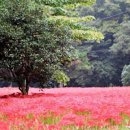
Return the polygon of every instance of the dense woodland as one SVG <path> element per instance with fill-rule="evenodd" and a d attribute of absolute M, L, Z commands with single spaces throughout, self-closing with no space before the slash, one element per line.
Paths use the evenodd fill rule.
<path fill-rule="evenodd" d="M 75 67 L 72 67 L 69 72 L 71 79 L 69 86 L 115 86 L 130 85 L 130 31 L 130 1 L 128 0 L 97 0 L 96 4 L 94 6 L 90 7 L 83 7 L 79 8 L 79 11 L 81 16 L 92 15 L 96 17 L 96 18 L 97 19 L 92 22 L 87 23 L 89 26 L 97 28 L 104 34 L 105 38 L 100 43 L 94 42 L 88 42 L 84 41 L 77 47 L 79 51 L 79 57 L 82 62 Z"/>

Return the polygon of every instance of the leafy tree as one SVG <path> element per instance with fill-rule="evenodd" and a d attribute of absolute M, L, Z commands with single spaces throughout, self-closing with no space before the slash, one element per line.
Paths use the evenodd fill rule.
<path fill-rule="evenodd" d="M 125 86 L 129 86 L 130 84 L 130 65 L 125 65 L 122 72 L 121 77 L 122 84 Z"/>
<path fill-rule="evenodd" d="M 12 0 L 10 1 L 6 0 L 2 0 L 0 4 L 0 45 L 3 46 L 0 50 L 0 67 L 8 71 L 10 75 L 10 79 L 15 81 L 18 85 L 20 90 L 23 94 L 28 94 L 29 88 L 29 84 L 32 82 L 38 82 L 45 83 L 52 79 L 57 80 L 57 82 L 62 82 L 65 84 L 69 79 L 62 70 L 67 63 L 74 59 L 73 54 L 74 48 L 71 44 L 72 40 L 83 40 L 81 39 L 90 40 L 94 40 L 98 41 L 104 38 L 102 34 L 95 30 L 89 29 L 81 24 L 81 22 L 86 22 L 95 18 L 90 16 L 79 18 L 76 12 L 75 7 L 82 5 L 88 5 L 92 4 L 95 0 L 81 0 L 83 1 L 73 0 L 75 1 L 69 0 L 66 1 L 62 0 L 23 0 L 17 1 L 19 0 Z M 59 78 L 59 74 L 63 78 Z"/>
<path fill-rule="evenodd" d="M 62 71 L 56 70 L 58 71 L 55 71 L 52 78 L 53 80 L 58 82 L 60 84 L 67 85 L 67 82 L 70 80 L 68 76 L 66 75 L 64 75 L 66 74 Z"/>
<path fill-rule="evenodd" d="M 130 29 L 129 24 L 130 26 L 130 21 L 126 21 L 128 22 L 124 22 L 120 24 L 120 27 L 118 31 L 114 34 L 115 40 L 114 39 L 115 45 L 114 43 L 112 47 L 111 48 L 111 49 L 114 53 L 118 53 L 119 52 L 124 54 L 125 55 L 130 54 L 130 39 L 129 35 L 130 33 Z"/>

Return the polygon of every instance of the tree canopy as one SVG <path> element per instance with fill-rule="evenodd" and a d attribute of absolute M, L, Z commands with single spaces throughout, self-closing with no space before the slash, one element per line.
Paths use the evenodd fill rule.
<path fill-rule="evenodd" d="M 85 0 L 81 1 L 75 0 L 66 0 L 68 1 L 60 0 L 15 0 L 7 1 L 9 0 L 4 0 L 0 2 L 0 46 L 3 46 L 0 49 L 0 65 L 1 69 L 8 71 L 10 76 L 7 76 L 6 79 L 17 82 L 20 90 L 23 94 L 27 94 L 29 90 L 29 84 L 32 82 L 36 82 L 45 83 L 52 79 L 53 80 L 57 80 L 58 83 L 62 82 L 65 84 L 69 79 L 64 72 L 64 68 L 66 64 L 75 59 L 74 50 L 75 50 L 71 43 L 76 40 L 88 40 L 99 41 L 104 38 L 102 34 L 94 29 L 89 28 L 82 23 L 95 19 L 91 16 L 79 18 L 76 8 L 82 5 L 87 6 L 93 4 L 94 0 Z M 0 77 L 4 77 L 1 73 Z M 58 78 L 60 74 L 61 78 Z"/>

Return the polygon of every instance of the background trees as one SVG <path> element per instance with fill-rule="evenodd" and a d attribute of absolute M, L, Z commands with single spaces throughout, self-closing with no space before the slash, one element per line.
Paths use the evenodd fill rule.
<path fill-rule="evenodd" d="M 130 84 L 130 65 L 125 65 L 122 72 L 121 76 L 122 80 L 122 84 L 125 86 L 129 86 Z"/>
<path fill-rule="evenodd" d="M 82 68 L 79 69 L 79 64 L 76 68 L 76 71 L 72 71 L 74 75 L 76 74 L 77 76 L 72 76 L 72 79 L 75 83 L 75 87 L 78 83 L 78 86 L 122 86 L 122 80 L 121 76 L 124 65 L 128 65 L 130 63 L 129 44 L 130 40 L 129 39 L 129 32 L 130 30 L 128 26 L 129 26 L 130 16 L 130 3 L 129 1 L 121 0 L 97 0 L 96 4 L 92 7 L 89 8 L 83 7 L 80 8 L 80 15 L 85 16 L 89 14 L 89 15 L 93 15 L 97 18 L 93 22 L 89 22 L 85 24 L 95 27 L 99 29 L 103 33 L 105 37 L 100 44 L 99 44 L 95 42 L 87 42 L 85 41 L 87 44 L 82 43 L 82 44 L 78 46 L 79 51 L 82 45 L 82 48 L 86 48 L 86 50 L 84 50 L 80 51 L 81 55 L 86 53 L 86 59 L 84 61 L 88 67 L 86 69 L 82 67 Z M 71 82 L 70 85 L 71 87 Z"/>

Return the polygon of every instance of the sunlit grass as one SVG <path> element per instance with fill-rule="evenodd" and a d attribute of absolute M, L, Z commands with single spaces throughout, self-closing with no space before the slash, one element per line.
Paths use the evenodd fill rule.
<path fill-rule="evenodd" d="M 62 116 L 57 116 L 53 113 L 49 112 L 50 113 L 46 116 L 42 115 L 38 117 L 40 122 L 42 122 L 43 125 L 55 125 L 60 121 L 61 117 Z"/>
<path fill-rule="evenodd" d="M 50 127 L 48 127 L 46 126 L 52 125 L 57 125 L 60 121 L 61 120 L 63 115 L 59 115 L 57 116 L 53 113 L 49 112 L 47 117 L 42 114 L 37 116 L 35 114 L 31 113 L 28 114 L 20 118 L 16 118 L 16 122 L 14 124 L 10 124 L 9 126 L 9 130 L 45 130 L 43 129 L 48 130 L 46 129 Z M 122 123 L 120 124 L 116 124 L 116 123 L 113 119 L 109 119 L 109 125 L 107 126 L 93 126 L 91 127 L 86 125 L 78 126 L 74 125 L 76 124 L 70 125 L 65 125 L 60 127 L 61 130 L 129 130 L 130 128 L 129 129 L 130 117 L 126 114 L 122 113 L 120 114 L 122 118 Z M 0 116 L 0 122 L 9 122 L 9 119 L 7 115 L 1 113 Z M 86 111 L 82 112 L 79 111 L 75 113 L 78 115 L 86 116 L 86 119 L 89 114 L 90 116 L 90 112 Z M 38 127 L 40 126 L 45 126 L 47 127 Z M 54 130 L 56 130 L 55 128 Z M 19 123 L 16 123 L 17 122 Z"/>
<path fill-rule="evenodd" d="M 8 122 L 8 116 L 6 114 L 0 113 L 0 121 L 6 122 L 7 120 Z"/>

